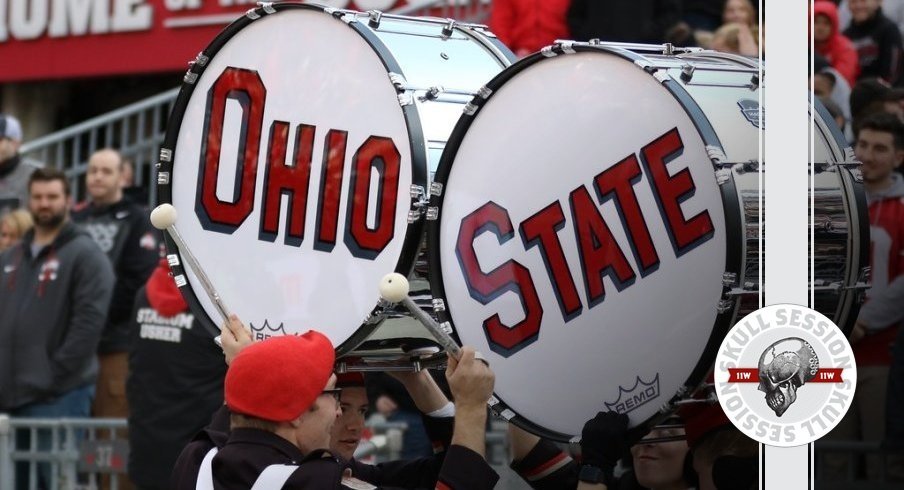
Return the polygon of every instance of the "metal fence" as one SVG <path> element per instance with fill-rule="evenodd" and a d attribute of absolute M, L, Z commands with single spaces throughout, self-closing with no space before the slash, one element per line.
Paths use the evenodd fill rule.
<path fill-rule="evenodd" d="M 0 414 L 0 490 L 27 489 L 34 490 L 42 487 L 57 490 L 91 490 L 99 488 L 100 480 L 107 474 L 110 490 L 118 489 L 118 475 L 125 473 L 128 456 L 128 445 L 123 431 L 127 428 L 126 419 L 104 419 L 72 418 L 50 419 L 12 418 L 5 414 Z"/>

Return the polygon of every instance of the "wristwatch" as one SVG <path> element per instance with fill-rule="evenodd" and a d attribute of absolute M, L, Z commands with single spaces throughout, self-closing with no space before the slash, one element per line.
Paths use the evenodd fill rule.
<path fill-rule="evenodd" d="M 597 484 L 601 483 L 606 485 L 608 489 L 611 485 L 612 476 L 610 472 L 607 472 L 596 466 L 586 464 L 581 466 L 578 478 L 580 481 L 593 484 Z"/>

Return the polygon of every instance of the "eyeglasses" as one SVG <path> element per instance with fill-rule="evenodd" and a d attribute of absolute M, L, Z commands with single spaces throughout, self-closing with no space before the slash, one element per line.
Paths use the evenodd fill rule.
<path fill-rule="evenodd" d="M 322 391 L 321 396 L 326 395 L 330 395 L 334 397 L 337 402 L 339 403 L 342 390 L 342 388 L 336 388 L 334 389 L 327 389 Z"/>

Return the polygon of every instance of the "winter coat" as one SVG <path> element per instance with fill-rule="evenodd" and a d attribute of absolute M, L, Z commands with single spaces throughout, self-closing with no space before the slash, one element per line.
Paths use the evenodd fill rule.
<path fill-rule="evenodd" d="M 850 85 L 855 84 L 860 72 L 859 55 L 850 40 L 840 33 L 837 8 L 831 1 L 817 1 L 813 6 L 814 17 L 823 16 L 827 18 L 831 24 L 832 30 L 830 37 L 825 41 L 815 45 L 816 52 L 825 57 L 835 70 L 841 74 Z"/>
<path fill-rule="evenodd" d="M 34 230 L 28 231 L 19 244 L 0 254 L 0 386 L 0 411 L 11 410 L 31 403 L 48 401 L 76 388 L 94 383 L 97 370 L 96 350 L 106 319 L 114 283 L 114 274 L 108 260 L 88 235 L 71 222 L 66 222 L 53 242 L 40 250 L 35 257 L 32 253 Z"/>

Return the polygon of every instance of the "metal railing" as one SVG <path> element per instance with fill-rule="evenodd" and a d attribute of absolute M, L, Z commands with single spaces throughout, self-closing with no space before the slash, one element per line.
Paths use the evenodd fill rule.
<path fill-rule="evenodd" d="M 174 88 L 155 96 L 90 119 L 73 126 L 23 144 L 21 150 L 22 156 L 65 171 L 70 180 L 75 200 L 84 200 L 83 177 L 87 169 L 87 160 L 95 150 L 107 147 L 117 148 L 125 158 L 134 162 L 135 186 L 149 188 L 149 205 L 156 203 L 155 166 L 159 153 L 159 149 L 165 135 L 167 121 L 180 88 Z M 464 22 L 481 23 L 486 21 L 491 7 L 491 0 L 437 0 L 417 1 L 411 0 L 409 4 L 390 13 L 414 16 L 434 16 L 459 20 Z"/>
<path fill-rule="evenodd" d="M 124 157 L 134 163 L 135 185 L 141 186 L 152 181 L 153 167 L 165 134 L 166 123 L 179 90 L 175 88 L 141 101 L 90 119 L 73 126 L 23 144 L 20 150 L 24 157 L 39 161 L 43 164 L 63 170 L 70 179 L 75 199 L 83 199 L 82 177 L 87 169 L 87 160 L 94 151 L 107 147 L 117 148 Z M 154 186 L 150 186 L 152 203 L 155 197 Z"/>
<path fill-rule="evenodd" d="M 56 490 L 93 490 L 98 488 L 102 475 L 108 475 L 110 490 L 118 489 L 118 474 L 125 473 L 128 454 L 127 442 L 121 434 L 127 427 L 126 419 L 59 418 L 55 419 L 12 418 L 5 414 L 0 414 L 0 490 L 11 490 L 18 488 L 38 489 L 41 481 L 44 487 Z"/>

